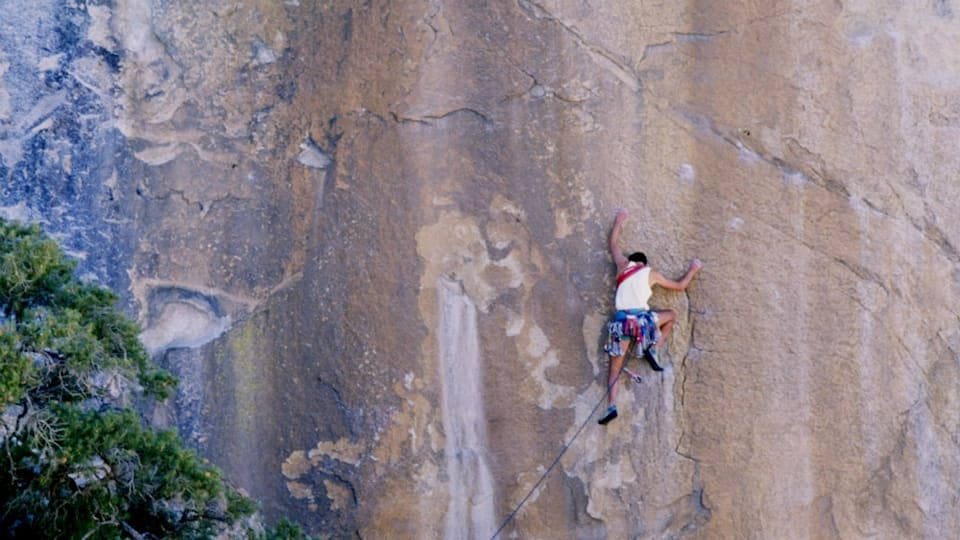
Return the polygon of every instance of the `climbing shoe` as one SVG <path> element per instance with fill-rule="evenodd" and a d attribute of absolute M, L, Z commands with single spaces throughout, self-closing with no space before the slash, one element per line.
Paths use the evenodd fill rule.
<path fill-rule="evenodd" d="M 663 371 L 663 369 L 658 362 L 656 349 L 652 346 L 646 350 L 645 356 L 651 367 L 654 371 Z"/>
<path fill-rule="evenodd" d="M 617 409 L 615 405 L 611 405 L 607 410 L 606 414 L 597 422 L 600 424 L 605 425 L 614 419 L 618 416 Z"/>

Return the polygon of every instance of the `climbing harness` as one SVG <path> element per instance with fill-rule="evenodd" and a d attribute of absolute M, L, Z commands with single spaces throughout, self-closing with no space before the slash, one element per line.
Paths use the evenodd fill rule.
<path fill-rule="evenodd" d="M 495 540 L 507 525 L 511 522 L 522 507 L 545 480 L 580 434 L 609 395 L 611 391 L 613 384 L 618 380 L 620 375 L 625 371 L 638 383 L 642 382 L 640 376 L 625 367 L 631 355 L 625 355 L 624 362 L 613 383 L 609 384 L 605 393 L 592 409 L 571 439 L 564 445 L 562 449 L 539 479 L 502 523 L 496 531 L 490 538 L 490 540 Z M 635 339 L 628 348 L 628 352 L 635 347 Z"/>
<path fill-rule="evenodd" d="M 608 337 L 603 350 L 612 356 L 619 356 L 624 354 L 621 342 L 625 337 L 641 344 L 641 346 L 635 348 L 636 357 L 641 357 L 646 350 L 658 341 L 660 333 L 655 312 L 647 310 L 618 310 L 613 321 L 607 323 L 607 331 Z"/>

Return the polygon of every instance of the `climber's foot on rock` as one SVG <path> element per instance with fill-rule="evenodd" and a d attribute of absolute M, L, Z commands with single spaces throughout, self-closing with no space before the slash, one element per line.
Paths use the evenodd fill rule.
<path fill-rule="evenodd" d="M 663 371 L 663 369 L 658 362 L 658 353 L 656 349 L 652 346 L 646 350 L 646 357 L 651 367 L 655 371 Z"/>
<path fill-rule="evenodd" d="M 614 419 L 618 416 L 617 409 L 615 405 L 611 405 L 607 410 L 606 414 L 597 422 L 601 425 L 605 425 Z"/>

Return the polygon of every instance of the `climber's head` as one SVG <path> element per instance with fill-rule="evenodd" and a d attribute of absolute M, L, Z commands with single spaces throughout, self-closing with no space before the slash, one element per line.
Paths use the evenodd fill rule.
<path fill-rule="evenodd" d="M 641 252 L 634 252 L 628 256 L 628 260 L 632 262 L 638 263 L 642 265 L 647 265 L 647 259 L 645 254 Z"/>

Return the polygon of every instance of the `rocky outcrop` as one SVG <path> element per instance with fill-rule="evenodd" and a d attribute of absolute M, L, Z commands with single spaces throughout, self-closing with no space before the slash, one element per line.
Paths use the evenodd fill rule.
<path fill-rule="evenodd" d="M 953 146 L 958 126 L 955 7 L 945 0 L 917 6 L 782 2 L 584 3 L 548 0 L 472 4 L 468 2 L 220 1 L 185 3 L 42 0 L 8 9 L 0 20 L 0 205 L 5 216 L 41 222 L 80 259 L 82 272 L 119 290 L 146 328 L 144 340 L 162 363 L 182 376 L 180 395 L 154 419 L 172 425 L 277 516 L 291 514 L 324 535 L 403 538 L 486 537 L 508 517 L 567 442 L 571 448 L 503 532 L 521 538 L 785 538 L 940 537 L 957 528 L 958 434 L 960 227 Z M 663 374 L 637 364 L 643 383 L 625 382 L 620 395 L 621 418 L 603 429 L 587 418 L 604 393 L 606 362 L 600 349 L 614 281 L 605 236 L 618 206 L 631 212 L 622 239 L 667 274 L 679 274 L 694 255 L 707 264 L 687 293 L 657 293 L 652 304 L 679 313 Z"/>

